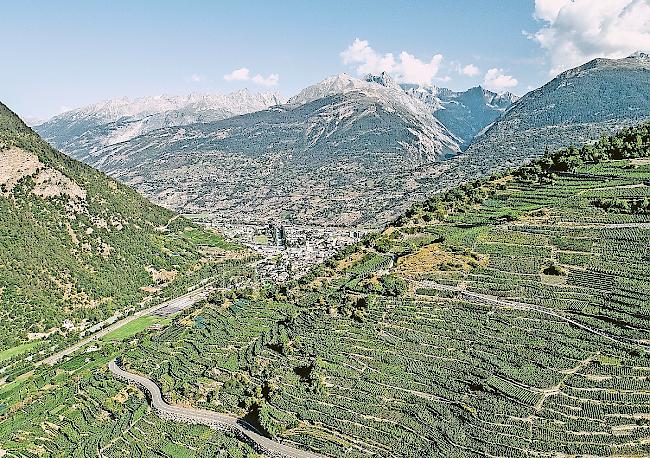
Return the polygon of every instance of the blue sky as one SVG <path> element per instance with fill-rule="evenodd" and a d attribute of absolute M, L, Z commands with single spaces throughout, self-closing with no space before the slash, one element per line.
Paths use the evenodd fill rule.
<path fill-rule="evenodd" d="M 551 39 L 559 40 L 553 16 L 588 0 L 525 0 L 333 1 L 156 1 L 85 1 L 15 1 L 3 5 L 0 39 L 3 64 L 0 74 L 0 100 L 23 116 L 42 118 L 107 98 L 198 92 L 228 92 L 241 88 L 278 91 L 287 96 L 330 75 L 346 71 L 354 75 L 365 70 L 386 69 L 402 80 L 425 80 L 436 85 L 462 89 L 482 83 L 520 94 L 547 81 L 554 69 L 563 69 Z M 615 0 L 619 2 L 643 3 L 647 0 Z M 550 30 L 551 40 L 539 34 Z M 223 77 L 239 69 L 229 81 Z"/>

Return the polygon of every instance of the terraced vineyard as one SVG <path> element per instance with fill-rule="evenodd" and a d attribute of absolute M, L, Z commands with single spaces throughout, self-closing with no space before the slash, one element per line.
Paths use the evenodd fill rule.
<path fill-rule="evenodd" d="M 370 235 L 295 281 L 218 293 L 166 324 L 120 341 L 101 343 L 99 350 L 70 359 L 57 369 L 38 368 L 33 375 L 0 388 L 0 448 L 11 456 L 56 456 L 74 448 L 78 456 L 96 456 L 98 449 L 106 456 L 240 456 L 250 451 L 231 437 L 202 428 L 165 422 L 150 414 L 138 392 L 108 377 L 104 366 L 110 358 L 120 355 L 125 368 L 157 380 L 168 402 L 237 414 L 279 441 L 332 457 L 505 457 L 608 456 L 633 457 L 650 456 L 650 211 L 650 126 L 642 126 L 588 147 L 558 151 L 505 175 L 497 175 L 455 188 L 418 204 L 382 232 Z"/>
<path fill-rule="evenodd" d="M 239 457 L 254 456 L 250 447 L 238 441 L 235 437 L 200 426 L 183 424 L 162 420 L 151 411 L 143 394 L 136 388 L 117 381 L 108 373 L 106 366 L 111 357 L 107 356 L 114 348 L 108 346 L 104 350 L 74 357 L 54 370 L 48 369 L 41 371 L 24 383 L 14 383 L 0 388 L 0 395 L 3 403 L 0 407 L 0 450 L 2 455 L 22 457 L 52 456 L 61 457 L 140 457 L 149 456 L 182 457 Z"/>
<path fill-rule="evenodd" d="M 559 151 L 510 173 L 470 183 L 420 203 L 380 234 L 372 235 L 297 281 L 259 291 L 242 292 L 235 298 L 217 297 L 185 319 L 147 337 L 124 357 L 126 365 L 159 381 L 171 400 L 245 415 L 273 437 L 331 456 L 437 456 L 444 457 L 646 456 L 650 455 L 650 214 L 645 208 L 650 198 L 650 126 L 642 126 L 588 147 Z"/>

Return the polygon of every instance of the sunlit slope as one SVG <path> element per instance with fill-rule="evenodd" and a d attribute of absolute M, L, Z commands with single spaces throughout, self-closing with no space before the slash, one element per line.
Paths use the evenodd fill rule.
<path fill-rule="evenodd" d="M 185 276 L 190 269 L 200 269 L 209 261 L 199 246 L 216 243 L 224 248 L 231 248 L 215 235 L 199 236 L 204 233 L 173 213 L 150 203 L 137 193 L 100 173 L 54 150 L 7 108 L 0 104 L 0 328 L 0 352 L 3 361 L 31 350 L 42 349 L 68 338 L 72 338 L 84 329 L 127 308 L 135 308 L 148 296 L 155 297 L 164 285 L 174 284 L 180 292 L 199 275 Z"/>
<path fill-rule="evenodd" d="M 510 174 L 469 183 L 415 206 L 386 231 L 368 238 L 288 286 L 216 297 L 189 318 L 146 337 L 124 359 L 128 368 L 151 375 L 172 400 L 246 415 L 269 434 L 331 456 L 481 457 L 486 456 L 645 456 L 650 453 L 650 360 L 649 356 L 650 296 L 650 126 L 644 125 L 585 148 L 558 151 Z"/>

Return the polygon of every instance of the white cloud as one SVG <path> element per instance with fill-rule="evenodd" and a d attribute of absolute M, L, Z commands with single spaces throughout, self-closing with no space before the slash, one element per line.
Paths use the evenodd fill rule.
<path fill-rule="evenodd" d="M 250 79 L 250 73 L 249 69 L 244 67 L 234 70 L 230 73 L 223 76 L 223 79 L 227 81 L 246 81 Z"/>
<path fill-rule="evenodd" d="M 257 74 L 251 77 L 250 72 L 248 68 L 243 67 L 238 69 L 234 70 L 230 73 L 223 76 L 224 80 L 229 81 L 251 81 L 256 84 L 266 86 L 272 86 L 276 85 L 279 81 L 279 75 L 274 73 L 269 74 L 267 77 L 263 77 L 261 74 Z"/>
<path fill-rule="evenodd" d="M 397 61 L 392 53 L 380 54 L 370 46 L 368 41 L 356 38 L 352 44 L 340 54 L 342 61 L 345 65 L 354 65 L 358 74 L 363 75 L 369 73 L 375 74 L 385 72 L 394 75 L 399 81 L 422 84 L 430 84 L 433 78 L 437 75 L 443 57 L 440 53 L 435 55 L 428 61 L 422 61 L 406 51 L 402 51 Z"/>
<path fill-rule="evenodd" d="M 273 86 L 277 84 L 279 80 L 279 75 L 277 74 L 271 74 L 267 77 L 266 78 L 259 74 L 256 74 L 251 80 L 255 83 L 260 85 L 269 86 Z"/>
<path fill-rule="evenodd" d="M 460 69 L 460 73 L 467 76 L 472 77 L 478 76 L 480 72 L 479 68 L 476 66 L 472 64 L 467 64 L 469 65 L 466 65 Z"/>
<path fill-rule="evenodd" d="M 192 74 L 190 77 L 190 81 L 196 83 L 205 81 L 205 77 L 203 75 L 197 74 Z"/>
<path fill-rule="evenodd" d="M 347 65 L 357 64 L 357 72 L 360 74 L 372 73 L 374 74 L 383 72 L 392 73 L 395 69 L 395 60 L 391 53 L 381 55 L 369 46 L 368 41 L 356 38 L 352 44 L 344 51 L 340 53 L 343 63 Z"/>
<path fill-rule="evenodd" d="M 438 72 L 440 64 L 443 58 L 442 54 L 437 54 L 433 56 L 429 62 L 424 62 L 418 59 L 414 56 L 404 51 L 400 52 L 400 63 L 397 70 L 400 75 L 402 80 L 406 82 L 421 84 L 429 84 Z"/>
<path fill-rule="evenodd" d="M 505 89 L 514 87 L 518 85 L 518 80 L 509 75 L 504 74 L 504 69 L 492 68 L 485 73 L 483 85 L 487 89 L 499 92 Z"/>
<path fill-rule="evenodd" d="M 546 23 L 543 27 L 533 34 L 526 34 L 535 41 L 548 53 L 552 67 L 549 73 L 553 75 L 597 57 L 622 58 L 637 50 L 650 51 L 650 0 L 535 0 L 535 18 Z"/>

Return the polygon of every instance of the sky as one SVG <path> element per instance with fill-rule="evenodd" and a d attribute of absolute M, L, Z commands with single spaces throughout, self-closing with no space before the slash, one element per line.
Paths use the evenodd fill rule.
<path fill-rule="evenodd" d="M 182 95 L 197 92 L 229 92 L 246 87 L 252 91 L 274 91 L 288 97 L 328 76 L 344 72 L 355 76 L 386 71 L 401 82 L 429 84 L 460 90 L 479 85 L 498 92 L 509 91 L 521 95 L 543 84 L 558 73 L 597 57 L 624 57 L 637 50 L 650 51 L 650 0 L 357 0 L 173 1 L 71 0 L 61 2 L 25 0 L 3 4 L 0 22 L 0 100 L 27 120 L 46 119 L 67 110 L 111 98 L 148 96 L 161 94 Z"/>

